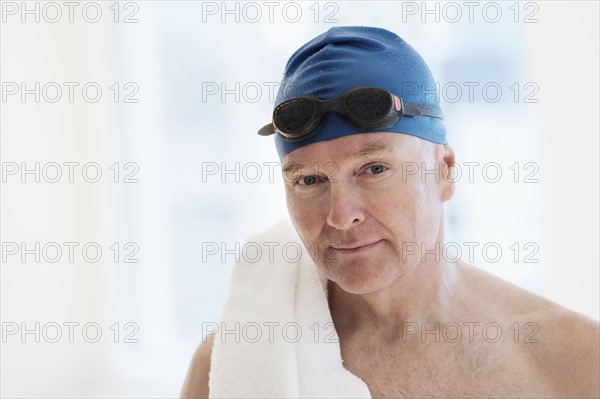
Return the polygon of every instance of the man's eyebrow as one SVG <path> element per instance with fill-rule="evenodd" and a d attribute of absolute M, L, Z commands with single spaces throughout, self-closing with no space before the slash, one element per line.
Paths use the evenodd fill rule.
<path fill-rule="evenodd" d="M 370 142 L 358 151 L 354 153 L 346 155 L 341 159 L 344 160 L 353 159 L 353 160 L 361 158 L 377 153 L 382 152 L 389 149 L 389 146 L 382 142 L 378 141 L 374 142 Z M 283 174 L 286 175 L 293 174 L 306 167 L 304 164 L 293 161 L 291 161 L 284 166 L 282 170 Z"/>
<path fill-rule="evenodd" d="M 374 141 L 376 142 L 371 142 L 366 145 L 360 150 L 352 154 L 343 157 L 343 160 L 352 159 L 358 159 L 364 157 L 387 150 L 389 147 L 385 143 L 378 141 Z"/>
<path fill-rule="evenodd" d="M 300 163 L 292 161 L 288 163 L 283 167 L 282 171 L 284 175 L 294 174 L 298 171 L 304 168 L 304 165 Z"/>

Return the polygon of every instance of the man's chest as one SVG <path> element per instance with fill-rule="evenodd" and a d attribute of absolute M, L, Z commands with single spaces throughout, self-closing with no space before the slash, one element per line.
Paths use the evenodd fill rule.
<path fill-rule="evenodd" d="M 375 347 L 355 344 L 341 344 L 344 367 L 365 381 L 373 397 L 504 397 L 552 397 L 548 387 L 544 386 L 535 368 L 528 364 L 518 352 L 508 352 L 509 348 L 493 347 L 471 344 L 473 346 L 441 344 L 424 345 L 418 349 L 400 345 Z"/>

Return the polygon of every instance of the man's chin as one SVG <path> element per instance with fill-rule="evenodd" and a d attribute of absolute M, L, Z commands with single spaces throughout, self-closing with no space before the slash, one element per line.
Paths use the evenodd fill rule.
<path fill-rule="evenodd" d="M 364 264 L 359 266 L 349 265 L 345 265 L 342 270 L 335 273 L 335 275 L 327 278 L 333 281 L 343 290 L 348 293 L 358 295 L 362 295 L 371 293 L 386 289 L 393 283 L 398 276 L 391 270 L 387 273 L 374 273 L 369 271 L 367 266 L 366 268 Z"/>

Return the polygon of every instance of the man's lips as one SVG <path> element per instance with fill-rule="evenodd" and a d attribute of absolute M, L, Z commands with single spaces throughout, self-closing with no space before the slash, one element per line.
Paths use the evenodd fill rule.
<path fill-rule="evenodd" d="M 342 254 L 349 254 L 360 253 L 366 251 L 373 248 L 382 241 L 380 240 L 368 243 L 349 244 L 347 245 L 331 246 L 330 248 L 335 251 Z"/>

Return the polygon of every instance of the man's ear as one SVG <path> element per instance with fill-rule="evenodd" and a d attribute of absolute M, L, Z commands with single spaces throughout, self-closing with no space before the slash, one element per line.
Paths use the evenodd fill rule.
<path fill-rule="evenodd" d="M 455 189 L 455 182 L 457 178 L 457 170 L 455 164 L 455 155 L 453 149 L 446 143 L 443 147 L 443 154 L 441 164 L 441 171 L 442 177 L 441 182 L 441 198 L 442 202 L 446 202 L 453 196 Z"/>

